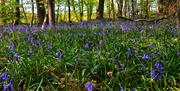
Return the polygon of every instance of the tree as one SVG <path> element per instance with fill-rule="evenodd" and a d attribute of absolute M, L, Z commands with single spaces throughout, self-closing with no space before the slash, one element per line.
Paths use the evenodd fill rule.
<path fill-rule="evenodd" d="M 45 9 L 43 0 L 36 0 L 37 9 L 37 13 L 38 25 L 42 25 L 43 23 L 43 21 L 45 17 Z"/>
<path fill-rule="evenodd" d="M 134 18 L 136 15 L 136 0 L 131 0 L 132 4 L 132 17 Z"/>
<path fill-rule="evenodd" d="M 55 15 L 54 11 L 55 13 L 54 9 L 55 11 L 54 6 L 54 0 L 46 0 L 47 5 L 48 9 L 48 13 L 49 25 L 51 27 L 53 27 L 55 23 Z"/>
<path fill-rule="evenodd" d="M 117 17 L 122 17 L 122 12 L 123 4 L 123 0 L 116 0 L 118 9 L 117 13 Z"/>
<path fill-rule="evenodd" d="M 20 2 L 19 0 L 16 0 L 16 5 L 15 12 L 15 16 L 14 25 L 18 25 L 20 21 L 20 10 L 19 6 Z"/>
<path fill-rule="evenodd" d="M 98 4 L 97 15 L 96 19 L 103 19 L 104 7 L 104 0 L 99 0 Z"/>
<path fill-rule="evenodd" d="M 71 9 L 70 4 L 70 0 L 67 0 L 68 6 L 68 17 L 70 23 L 71 21 Z"/>

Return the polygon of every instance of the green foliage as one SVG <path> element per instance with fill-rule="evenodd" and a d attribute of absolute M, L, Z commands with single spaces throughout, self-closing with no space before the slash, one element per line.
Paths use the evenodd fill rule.
<path fill-rule="evenodd" d="M 92 81 L 94 88 L 101 90 L 105 90 L 116 91 L 122 88 L 126 90 L 130 90 L 134 89 L 139 90 L 173 90 L 178 89 L 180 77 L 179 72 L 180 71 L 179 66 L 180 66 L 179 62 L 180 58 L 176 54 L 180 47 L 179 42 L 179 38 L 176 34 L 168 32 L 168 27 L 159 27 L 154 29 L 150 29 L 149 26 L 144 26 L 146 29 L 141 31 L 137 30 L 125 31 L 114 29 L 101 29 L 96 27 L 87 29 L 83 28 L 73 28 L 58 30 L 54 30 L 40 31 L 35 33 L 23 32 L 3 32 L 2 35 L 3 36 L 0 40 L 0 50 L 1 60 L 4 56 L 5 60 L 0 62 L 1 73 L 4 72 L 8 72 L 10 79 L 11 77 L 14 81 L 15 88 L 21 87 L 27 90 L 64 90 L 69 91 L 72 89 L 84 89 L 84 84 L 89 81 Z M 162 77 L 160 81 L 154 78 L 151 78 L 151 72 L 154 67 L 157 61 L 161 62 L 165 70 L 165 73 L 161 74 Z M 11 43 L 14 43 L 15 47 L 13 54 L 17 52 L 20 57 L 18 60 L 14 60 L 15 56 L 10 57 L 11 49 Z M 142 60 L 143 54 L 152 53 L 156 54 L 156 58 Z M 127 55 L 127 50 L 129 47 L 131 49 L 132 55 L 130 56 Z M 59 51 L 62 55 L 59 59 L 57 56 Z M 33 50 L 32 54 L 28 53 L 31 48 Z M 100 40 L 103 40 L 104 44 L 100 44 Z M 86 43 L 88 43 L 90 47 L 85 47 Z M 156 47 L 150 47 L 153 43 Z"/>

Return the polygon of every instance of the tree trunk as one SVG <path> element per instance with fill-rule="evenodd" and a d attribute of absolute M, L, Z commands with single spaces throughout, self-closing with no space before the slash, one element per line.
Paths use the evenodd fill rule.
<path fill-rule="evenodd" d="M 51 28 L 54 27 L 55 21 L 54 6 L 54 0 L 47 0 L 48 11 L 49 25 Z"/>
<path fill-rule="evenodd" d="M 37 18 L 38 22 L 37 20 L 38 24 L 38 25 L 42 25 L 45 17 L 45 9 L 44 5 L 43 0 L 36 0 L 37 10 Z"/>
<path fill-rule="evenodd" d="M 117 13 L 117 17 L 122 17 L 122 12 L 123 4 L 123 0 L 116 0 L 118 9 Z"/>
<path fill-rule="evenodd" d="M 104 6 L 104 0 L 99 0 L 97 12 L 97 16 L 96 19 L 103 19 Z"/>
<path fill-rule="evenodd" d="M 111 5 L 112 17 L 115 18 L 115 13 L 114 4 L 114 0 L 111 0 Z"/>
<path fill-rule="evenodd" d="M 79 3 L 78 7 L 79 5 L 80 15 L 80 21 L 84 20 L 83 19 L 83 12 L 84 4 L 83 0 L 78 0 L 78 5 Z"/>
<path fill-rule="evenodd" d="M 20 2 L 19 0 L 16 0 L 16 5 L 17 5 L 15 9 L 15 18 L 14 25 L 18 25 L 20 21 L 20 10 L 19 6 Z"/>
<path fill-rule="evenodd" d="M 136 15 L 136 0 L 131 0 L 132 4 L 132 17 L 133 19 Z"/>
<path fill-rule="evenodd" d="M 144 3 L 143 5 L 144 0 L 140 0 L 140 17 L 144 16 L 143 15 L 144 7 Z"/>
<path fill-rule="evenodd" d="M 145 9 L 146 14 L 146 18 L 150 17 L 149 16 L 149 0 L 146 0 L 146 11 Z"/>
<path fill-rule="evenodd" d="M 32 14 L 31 23 L 31 27 L 33 25 L 34 17 L 34 4 L 33 0 L 31 0 L 32 5 L 31 3 L 32 7 Z"/>
<path fill-rule="evenodd" d="M 71 9 L 70 4 L 70 0 L 67 1 L 68 5 L 68 17 L 70 23 L 71 21 Z"/>

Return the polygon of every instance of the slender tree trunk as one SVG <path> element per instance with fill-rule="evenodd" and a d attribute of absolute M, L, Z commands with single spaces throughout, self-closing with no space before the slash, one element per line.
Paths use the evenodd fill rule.
<path fill-rule="evenodd" d="M 71 22 L 71 9 L 70 4 L 70 0 L 67 1 L 68 5 L 68 18 L 69 20 L 67 21 Z"/>
<path fill-rule="evenodd" d="M 55 15 L 54 12 L 54 8 L 53 10 L 54 7 L 53 6 L 54 0 L 47 0 L 48 11 L 49 25 L 51 28 L 54 27 L 55 22 L 55 18 L 54 15 Z"/>
<path fill-rule="evenodd" d="M 103 19 L 104 6 L 104 0 L 99 0 L 97 12 L 97 16 L 96 19 Z"/>
<path fill-rule="evenodd" d="M 80 13 L 80 21 L 84 20 L 83 19 L 83 9 L 84 11 L 83 7 L 84 9 L 84 4 L 83 0 L 78 0 Z"/>
<path fill-rule="evenodd" d="M 90 21 L 92 19 L 91 16 L 92 18 L 93 8 L 93 7 L 91 3 L 90 4 L 90 8 L 89 6 L 90 10 Z"/>
<path fill-rule="evenodd" d="M 32 16 L 31 21 L 31 25 L 33 25 L 34 17 L 34 4 L 33 0 L 31 0 L 32 5 L 31 3 L 32 7 Z"/>
<path fill-rule="evenodd" d="M 115 18 L 115 13 L 114 4 L 114 0 L 111 0 L 111 5 L 112 17 Z"/>
<path fill-rule="evenodd" d="M 43 0 L 36 0 L 37 10 L 37 19 L 38 25 L 42 25 L 45 17 L 45 9 L 44 5 Z"/>
<path fill-rule="evenodd" d="M 118 9 L 117 13 L 117 17 L 122 17 L 122 12 L 123 4 L 123 0 L 116 0 Z"/>
<path fill-rule="evenodd" d="M 149 16 L 149 0 L 146 0 L 146 11 L 145 9 L 146 14 L 146 18 L 150 17 Z"/>
<path fill-rule="evenodd" d="M 136 15 L 136 0 L 131 0 L 132 4 L 132 17 L 134 18 Z"/>
<path fill-rule="evenodd" d="M 144 3 L 143 5 L 144 0 L 140 0 L 140 17 L 144 16 L 143 15 L 144 7 Z"/>
<path fill-rule="evenodd" d="M 20 21 L 20 10 L 19 6 L 20 2 L 19 0 L 16 0 L 16 5 L 17 5 L 15 9 L 15 16 L 14 25 L 18 25 Z"/>

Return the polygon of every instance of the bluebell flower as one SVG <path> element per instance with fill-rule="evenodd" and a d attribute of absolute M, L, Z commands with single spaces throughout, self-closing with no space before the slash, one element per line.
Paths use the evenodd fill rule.
<path fill-rule="evenodd" d="M 171 29 L 167 31 L 171 33 L 173 34 L 176 34 L 177 32 L 177 30 L 175 29 Z"/>
<path fill-rule="evenodd" d="M 89 91 L 92 91 L 93 89 L 93 87 L 92 82 L 88 82 L 85 84 L 85 88 Z"/>
<path fill-rule="evenodd" d="M 3 91 L 8 91 L 10 85 L 5 83 L 3 83 Z"/>
<path fill-rule="evenodd" d="M 124 91 L 124 88 L 122 87 L 121 86 L 120 91 Z"/>
<path fill-rule="evenodd" d="M 161 74 L 165 72 L 165 70 L 163 66 L 162 67 L 162 63 L 161 65 L 159 61 L 157 62 L 156 63 L 154 68 L 151 72 L 151 78 L 153 79 L 157 79 L 159 82 L 161 79 Z"/>
<path fill-rule="evenodd" d="M 163 73 L 164 73 L 165 70 L 163 66 L 162 67 L 162 63 L 161 65 L 158 61 L 155 65 L 155 68 L 158 72 Z"/>
<path fill-rule="evenodd" d="M 100 39 L 99 44 L 103 46 L 104 44 L 103 40 L 101 40 Z"/>
<path fill-rule="evenodd" d="M 9 87 L 11 90 L 11 91 L 15 91 L 14 84 L 13 80 L 11 79 L 9 83 L 10 84 L 3 83 L 3 91 L 8 91 Z"/>
<path fill-rule="evenodd" d="M 87 42 L 85 45 L 86 50 L 87 49 L 89 48 L 89 44 Z"/>
<path fill-rule="evenodd" d="M 2 81 L 4 81 L 8 79 L 8 74 L 9 73 L 5 72 L 1 74 L 0 79 Z"/>
<path fill-rule="evenodd" d="M 130 48 L 128 48 L 126 52 L 126 53 L 128 56 L 128 57 L 132 56 L 132 52 Z"/>
<path fill-rule="evenodd" d="M 148 60 L 155 58 L 156 56 L 156 55 L 152 53 L 147 53 L 149 54 L 144 54 L 142 58 L 143 60 L 146 59 L 150 59 Z"/>
<path fill-rule="evenodd" d="M 11 51 L 14 51 L 14 43 L 11 43 Z"/>
<path fill-rule="evenodd" d="M 57 60 L 58 59 L 60 62 L 62 58 L 62 54 L 60 50 L 56 53 Z"/>
<path fill-rule="evenodd" d="M 20 57 L 16 52 L 14 55 L 14 58 L 16 61 L 20 59 Z"/>
<path fill-rule="evenodd" d="M 157 72 L 154 68 L 151 72 L 151 77 L 152 79 L 156 78 L 156 74 Z"/>
<path fill-rule="evenodd" d="M 14 84 L 13 80 L 11 79 L 9 83 L 9 84 L 11 91 L 15 91 Z"/>

